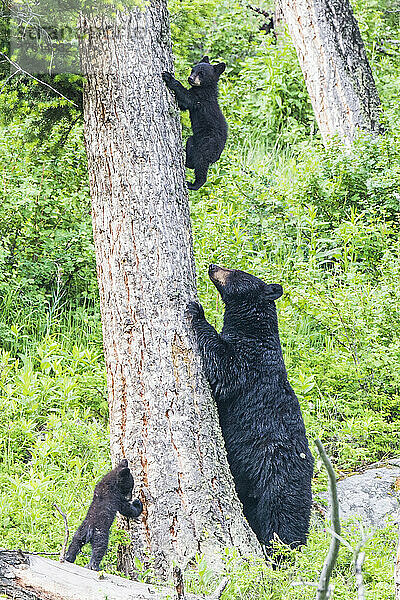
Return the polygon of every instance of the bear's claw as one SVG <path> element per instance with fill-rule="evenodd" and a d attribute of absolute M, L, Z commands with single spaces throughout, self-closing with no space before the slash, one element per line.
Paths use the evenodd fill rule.
<path fill-rule="evenodd" d="M 162 72 L 162 78 L 166 83 L 171 81 L 173 79 L 173 75 L 169 72 Z"/>
<path fill-rule="evenodd" d="M 190 302 L 187 308 L 187 312 L 191 320 L 196 319 L 201 319 L 205 317 L 203 308 L 200 303 L 194 302 Z"/>

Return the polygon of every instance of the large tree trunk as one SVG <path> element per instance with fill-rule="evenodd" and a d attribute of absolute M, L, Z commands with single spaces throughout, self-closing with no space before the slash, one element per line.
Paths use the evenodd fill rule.
<path fill-rule="evenodd" d="M 380 133 L 380 102 L 357 23 L 348 0 L 279 0 L 279 4 L 297 53 L 318 124 L 324 141 L 337 134 L 344 143 L 349 144 L 353 141 L 359 130 L 376 133 Z"/>
<path fill-rule="evenodd" d="M 156 572 L 165 574 L 173 560 L 182 567 L 199 551 L 215 561 L 218 552 L 227 546 L 235 546 L 241 553 L 258 552 L 259 546 L 242 515 L 227 462 L 215 407 L 202 371 L 185 311 L 188 301 L 196 297 L 194 262 L 188 203 L 182 159 L 182 144 L 177 107 L 161 78 L 162 70 L 173 70 L 168 15 L 165 0 L 152 0 L 146 8 L 135 9 L 130 13 L 118 13 L 115 19 L 87 16 L 81 18 L 81 52 L 83 71 L 88 75 L 84 98 L 85 130 L 92 201 L 92 210 L 109 398 L 112 458 L 114 463 L 125 457 L 130 461 L 136 485 L 145 506 L 140 525 L 124 523 L 133 541 L 132 548 L 122 550 L 122 566 L 128 574 L 134 573 L 133 555 L 145 560 L 146 554 L 155 557 Z"/>

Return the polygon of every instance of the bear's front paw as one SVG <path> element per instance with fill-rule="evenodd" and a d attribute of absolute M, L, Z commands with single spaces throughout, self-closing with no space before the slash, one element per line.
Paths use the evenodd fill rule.
<path fill-rule="evenodd" d="M 167 72 L 162 72 L 162 79 L 163 79 L 165 83 L 169 83 L 173 81 L 174 79 L 173 75 L 171 73 Z"/>
<path fill-rule="evenodd" d="M 194 302 L 190 302 L 187 308 L 187 312 L 189 317 L 192 321 L 194 320 L 205 319 L 204 310 L 200 303 Z"/>

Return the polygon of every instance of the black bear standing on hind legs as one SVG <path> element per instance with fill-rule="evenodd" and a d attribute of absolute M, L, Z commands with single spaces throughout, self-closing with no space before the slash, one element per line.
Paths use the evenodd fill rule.
<path fill-rule="evenodd" d="M 139 498 L 130 503 L 134 482 L 126 459 L 123 459 L 116 468 L 106 474 L 95 487 L 93 499 L 86 516 L 76 532 L 66 554 L 65 561 L 74 562 L 77 556 L 85 544 L 90 542 L 92 547 L 91 558 L 88 567 L 93 570 L 99 570 L 101 561 L 107 550 L 108 545 L 109 531 L 117 512 L 127 517 L 134 518 L 139 516 L 144 508 Z"/>
<path fill-rule="evenodd" d="M 197 190 L 206 182 L 208 167 L 219 159 L 226 143 L 228 127 L 218 103 L 218 79 L 225 69 L 225 63 L 222 62 L 216 65 L 209 64 L 209 58 L 205 55 L 198 64 L 194 66 L 188 79 L 191 89 L 187 89 L 168 72 L 162 73 L 162 77 L 168 88 L 174 92 L 180 110 L 189 110 L 193 134 L 186 142 L 186 159 L 185 166 L 195 171 L 195 179 L 193 183 L 188 182 L 188 189 Z"/>
<path fill-rule="evenodd" d="M 221 335 L 206 321 L 202 306 L 192 301 L 188 308 L 206 374 L 218 407 L 219 417 L 229 462 L 238 495 L 243 505 L 244 514 L 259 540 L 270 554 L 270 543 L 275 534 L 286 544 L 295 547 L 306 543 L 312 502 L 311 486 L 313 459 L 308 444 L 298 399 L 288 381 L 279 336 L 275 300 L 283 294 L 280 284 L 267 284 L 246 272 L 210 265 L 209 276 L 219 292 L 225 305 L 224 323 Z"/>

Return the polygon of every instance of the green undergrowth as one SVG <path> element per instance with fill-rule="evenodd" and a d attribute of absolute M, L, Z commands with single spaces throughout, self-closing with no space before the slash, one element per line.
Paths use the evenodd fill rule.
<path fill-rule="evenodd" d="M 234 549 L 226 549 L 223 559 L 224 565 L 224 575 L 229 581 L 221 600 L 313 600 L 316 595 L 316 587 L 329 544 L 329 537 L 322 524 L 316 518 L 312 524 L 307 545 L 299 552 L 277 545 L 278 553 L 281 557 L 280 568 L 274 569 L 262 560 L 252 558 L 244 559 L 239 557 Z M 393 583 L 392 585 L 393 557 L 397 543 L 396 529 L 391 523 L 386 528 L 375 532 L 370 531 L 364 548 L 366 555 L 363 571 L 366 597 L 372 600 L 394 600 Z M 367 532 L 361 532 L 359 523 L 354 522 L 343 527 L 342 535 L 347 543 L 341 546 L 333 581 L 334 599 L 345 600 L 357 597 L 357 591 L 354 574 L 354 552 L 362 537 Z M 186 590 L 201 594 L 210 594 L 217 586 L 219 581 L 203 557 L 197 556 L 195 565 L 186 572 Z"/>
<path fill-rule="evenodd" d="M 277 41 L 258 29 L 263 20 L 248 9 L 247 1 L 170 1 L 171 19 L 177 74 L 186 79 L 189 67 L 205 53 L 228 64 L 220 86 L 220 102 L 230 126 L 229 142 L 219 162 L 210 169 L 208 184 L 190 196 L 199 296 L 209 320 L 220 329 L 224 308 L 206 273 L 210 262 L 249 271 L 269 282 L 281 282 L 285 295 L 277 302 L 281 336 L 289 378 L 300 400 L 309 438 L 321 437 L 339 477 L 355 472 L 373 462 L 400 455 L 400 272 L 399 211 L 400 207 L 399 64 L 397 47 L 390 42 L 399 37 L 398 15 L 389 0 L 354 3 L 383 105 L 386 134 L 374 139 L 361 135 L 350 152 L 334 142 L 323 148 L 293 47 L 284 32 Z M 47 122 L 47 133 L 37 125 L 58 103 L 34 83 L 17 84 L 16 77 L 0 94 L 0 456 L 0 546 L 58 553 L 64 536 L 63 522 L 53 503 L 68 513 L 71 531 L 78 525 L 92 496 L 94 484 L 110 467 L 105 377 L 90 216 L 86 160 L 80 119 L 69 122 L 64 110 L 58 122 Z M 230 581 L 222 600 L 315 598 L 315 587 L 295 583 L 316 581 L 330 540 L 326 525 L 315 519 L 306 549 L 292 553 L 276 571 L 255 560 L 244 561 L 227 549 L 225 562 Z M 396 533 L 393 524 L 375 532 L 367 543 L 364 571 L 368 599 L 392 599 L 392 567 Z M 334 575 L 335 598 L 349 600 L 356 596 L 351 551 L 343 545 Z M 186 575 L 188 591 L 210 593 L 218 584 L 211 568 L 201 556 Z M 105 570 L 115 572 L 117 545 L 126 542 L 125 535 L 114 525 Z M 326 474 L 317 460 L 314 481 L 315 491 L 326 487 Z M 361 536 L 358 526 L 345 526 L 345 538 L 354 548 Z M 79 94 L 79 79 L 63 77 L 63 91 Z M 138 563 L 138 577 L 145 581 L 152 575 Z M 188 135 L 188 116 L 182 116 L 184 138 Z M 39 99 L 34 111 L 26 99 Z M 85 565 L 87 554 L 77 560 Z"/>
<path fill-rule="evenodd" d="M 220 184 L 203 188 L 192 200 L 195 248 L 199 269 L 199 292 L 210 321 L 218 328 L 222 325 L 223 308 L 217 293 L 207 276 L 207 265 L 213 263 L 248 270 L 268 281 L 282 282 L 285 294 L 278 302 L 280 330 L 290 380 L 299 397 L 310 437 L 321 437 L 340 471 L 351 471 L 373 461 L 400 454 L 399 368 L 400 364 L 399 264 L 398 211 L 399 203 L 399 140 L 394 134 L 389 140 L 360 140 L 352 155 L 333 147 L 327 151 L 309 144 L 298 150 L 297 156 L 273 154 L 260 162 L 246 158 L 246 165 L 240 164 L 241 157 L 234 154 L 226 155 L 218 169 L 229 173 Z"/>
<path fill-rule="evenodd" d="M 5 351 L 0 353 L 0 450 L 1 454 L 0 479 L 0 545 L 7 548 L 20 547 L 33 551 L 58 552 L 63 536 L 63 525 L 53 503 L 71 515 L 70 524 L 74 528 L 82 514 L 82 506 L 88 505 L 93 491 L 93 483 L 109 469 L 110 461 L 106 413 L 107 409 L 103 360 L 97 351 L 75 346 L 68 350 L 53 337 L 46 337 L 29 356 L 16 357 Z"/>

